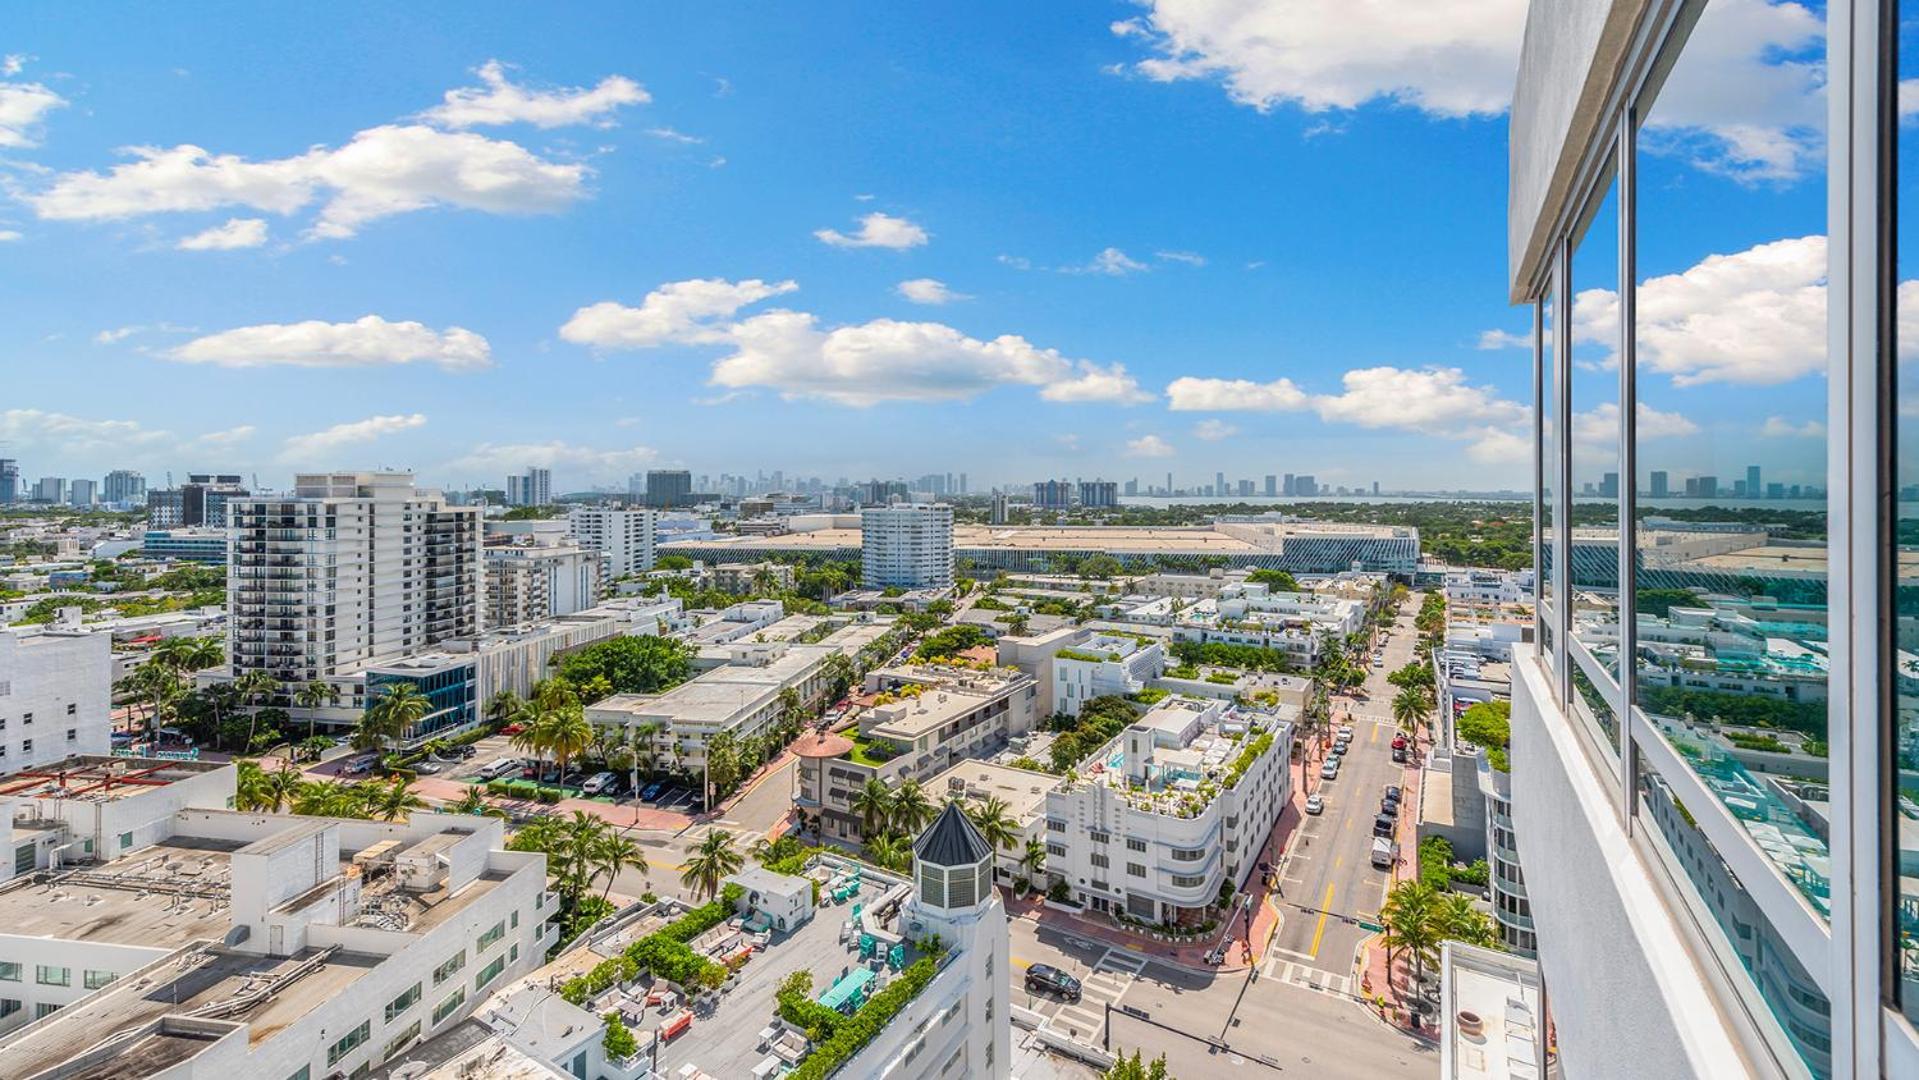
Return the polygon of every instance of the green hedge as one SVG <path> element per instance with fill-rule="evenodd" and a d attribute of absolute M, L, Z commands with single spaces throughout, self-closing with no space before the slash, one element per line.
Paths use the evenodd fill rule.
<path fill-rule="evenodd" d="M 936 954 L 923 957 L 907 967 L 900 977 L 868 1001 L 852 1017 L 841 1019 L 828 1039 L 818 1045 L 788 1076 L 790 1080 L 824 1080 L 862 1049 L 932 981 L 938 970 L 938 958 Z"/>
<path fill-rule="evenodd" d="M 1223 782 L 1223 787 L 1230 788 L 1235 786 L 1245 771 L 1263 754 L 1271 747 L 1274 741 L 1274 735 L 1269 732 L 1259 734 L 1248 743 L 1230 765 Z"/>
<path fill-rule="evenodd" d="M 722 966 L 693 952 L 686 944 L 732 915 L 742 890 L 738 885 L 727 885 L 718 897 L 688 912 L 652 934 L 628 945 L 621 955 L 601 962 L 587 973 L 569 980 L 561 988 L 561 997 L 577 1006 L 619 982 L 629 980 L 644 970 L 683 986 L 699 981 L 708 971 Z"/>

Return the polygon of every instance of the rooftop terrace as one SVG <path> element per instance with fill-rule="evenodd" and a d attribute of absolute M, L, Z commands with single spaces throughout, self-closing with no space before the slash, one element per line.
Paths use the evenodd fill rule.
<path fill-rule="evenodd" d="M 227 767 L 224 763 L 92 755 L 76 755 L 57 763 L 16 772 L 0 780 L 0 798 L 79 799 L 96 802 L 114 801 Z"/>

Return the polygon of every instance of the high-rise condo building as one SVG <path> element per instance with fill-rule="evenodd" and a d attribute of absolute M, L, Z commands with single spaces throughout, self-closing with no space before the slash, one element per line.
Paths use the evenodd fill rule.
<path fill-rule="evenodd" d="M 1033 505 L 1035 509 L 1067 509 L 1071 507 L 1073 498 L 1073 487 L 1067 480 L 1049 480 L 1037 482 L 1033 485 Z"/>
<path fill-rule="evenodd" d="M 408 473 L 298 474 L 292 496 L 237 497 L 226 504 L 231 540 L 228 581 L 232 674 L 265 671 L 289 686 L 363 672 L 368 666 L 417 653 L 445 640 L 474 636 L 480 630 L 482 598 L 481 509 L 449 505 L 438 491 L 417 488 Z"/>
<path fill-rule="evenodd" d="M 79 508 L 91 508 L 97 500 L 98 483 L 90 479 L 75 479 L 69 482 L 66 501 L 69 505 Z"/>
<path fill-rule="evenodd" d="M 954 584 L 953 507 L 943 504 L 899 504 L 882 507 L 868 507 L 861 511 L 861 540 L 864 587 L 880 589 L 894 587 L 909 589 L 944 587 Z"/>
<path fill-rule="evenodd" d="M 537 543 L 488 545 L 484 553 L 485 587 L 485 624 L 487 628 L 521 626 L 580 611 L 597 603 L 602 595 L 603 559 L 598 551 L 574 544 Z"/>
<path fill-rule="evenodd" d="M 34 483 L 32 496 L 34 501 L 46 503 L 62 503 L 66 500 L 67 482 L 63 477 L 42 477 Z"/>
<path fill-rule="evenodd" d="M 1297 496 L 1313 496 L 1317 494 L 1318 490 L 1315 477 L 1309 474 L 1302 474 L 1294 477 L 1294 487 L 1293 494 Z"/>
<path fill-rule="evenodd" d="M 146 495 L 146 484 L 143 476 L 140 472 L 128 470 L 115 470 L 106 474 L 102 487 L 102 497 L 105 502 L 120 506 L 130 506 L 144 503 Z"/>
<path fill-rule="evenodd" d="M 1278 495 L 1278 479 L 1276 475 L 1272 474 L 1265 475 L 1264 494 L 1268 497 L 1273 497 Z"/>
<path fill-rule="evenodd" d="M 1118 506 L 1118 486 L 1115 481 L 1081 481 L 1078 487 L 1080 506 L 1087 508 L 1110 508 Z"/>
<path fill-rule="evenodd" d="M 1919 691 L 1911 651 L 1919 639 L 1913 505 L 1891 497 L 1919 481 L 1915 423 L 1896 406 L 1919 390 L 1905 357 L 1919 346 L 1905 300 L 1919 243 L 1919 128 L 1902 122 L 1901 91 L 1919 72 L 1909 30 L 1915 7 L 1883 0 L 1761 7 L 1802 18 L 1796 50 L 1724 63 L 1742 5 L 1723 0 L 1538 2 L 1530 4 L 1510 114 L 1509 293 L 1531 313 L 1534 394 L 1530 421 L 1538 577 L 1533 633 L 1513 650 L 1510 743 L 1511 817 L 1563 1076 L 1588 1078 L 1919 1077 L 1919 904 Z M 1769 100 L 1788 69 L 1818 74 L 1803 86 L 1804 129 L 1766 121 L 1793 149 L 1765 188 L 1671 147 L 1729 138 L 1700 108 L 1695 89 L 1709 85 L 1722 102 Z M 1650 495 L 1684 489 L 1700 513 L 1667 523 L 1645 515 L 1635 482 L 1621 483 L 1611 514 L 1573 513 L 1570 479 L 1611 467 L 1630 479 L 1655 459 L 1690 467 L 1683 487 L 1651 472 Z M 1795 364 L 1752 381 L 1718 379 L 1680 353 L 1743 339 L 1777 344 L 1793 335 Z M 1777 419 L 1800 437 L 1766 439 L 1763 473 L 1744 439 L 1676 441 L 1646 417 L 1705 415 Z M 1734 305 L 1683 284 L 1781 257 L 1797 258 L 1811 305 L 1760 287 Z M 1719 477 L 1736 475 L 1746 496 L 1772 491 L 1765 477 L 1795 474 L 1807 506 L 1778 511 L 1733 506 Z M 1592 320 L 1567 315 L 1596 289 L 1615 300 Z M 1489 1020 L 1487 1060 L 1515 1045 Z M 1617 365 L 1588 364 L 1587 342 L 1602 342 Z M 1736 205 L 1736 226 L 1704 220 Z M 1442 1024 L 1476 1014 L 1442 1009 Z"/>
<path fill-rule="evenodd" d="M 0 505 L 8 505 L 21 500 L 24 494 L 17 459 L 0 458 Z"/>
<path fill-rule="evenodd" d="M 645 505 L 654 508 L 669 508 L 691 506 L 694 501 L 692 497 L 693 489 L 691 472 L 687 470 L 649 470 L 646 475 Z"/>
<path fill-rule="evenodd" d="M 506 479 L 506 499 L 509 506 L 534 507 L 552 505 L 551 469 L 534 466 L 517 475 L 509 475 Z"/>
<path fill-rule="evenodd" d="M 1297 481 L 1294 474 L 1284 474 L 1282 494 L 1285 496 L 1290 497 L 1297 494 Z"/>
<path fill-rule="evenodd" d="M 603 560 L 607 581 L 651 570 L 654 565 L 659 513 L 652 509 L 603 506 L 576 506 L 569 509 L 568 520 L 570 533 L 578 543 L 599 553 Z"/>

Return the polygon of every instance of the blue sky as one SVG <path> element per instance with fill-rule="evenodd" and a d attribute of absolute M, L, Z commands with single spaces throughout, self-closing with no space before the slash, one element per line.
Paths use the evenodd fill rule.
<path fill-rule="evenodd" d="M 398 466 L 445 484 L 490 483 L 537 462 L 569 491 L 654 465 L 857 477 L 966 470 L 977 485 L 1061 474 L 1152 479 L 1310 471 L 1324 482 L 1436 487 L 1523 485 L 1527 352 L 1481 342 L 1528 321 L 1506 302 L 1504 106 L 1525 5 L 1517 0 L 1443 0 L 1426 23 L 1307 0 L 1255 10 L 1210 0 L 1136 4 L 591 6 L 459 13 L 347 4 L 306 12 L 237 5 L 128 9 L 105 21 L 57 4 L 17 8 L 0 42 L 0 356 L 0 449 L 32 476 L 231 469 L 281 484 L 295 469 Z M 1642 213 L 1666 216 L 1642 242 L 1642 279 L 1820 231 L 1816 15 L 1795 4 L 1724 0 L 1724 29 L 1698 75 L 1675 75 L 1670 120 L 1650 140 Z M 1675 472 L 1720 470 L 1758 454 L 1813 475 L 1801 432 L 1824 408 L 1791 357 L 1739 355 L 1709 323 L 1805 290 L 1774 257 L 1758 281 L 1674 281 L 1656 388 Z M 1728 100 L 1713 88 L 1746 75 L 1769 89 Z"/>

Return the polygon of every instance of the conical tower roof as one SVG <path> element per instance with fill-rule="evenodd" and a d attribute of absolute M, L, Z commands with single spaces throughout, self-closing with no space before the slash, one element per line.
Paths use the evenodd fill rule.
<path fill-rule="evenodd" d="M 971 866 L 990 859 L 993 855 L 991 846 L 963 811 L 957 801 L 947 802 L 944 809 L 914 844 L 914 854 L 922 862 L 945 867 Z"/>

